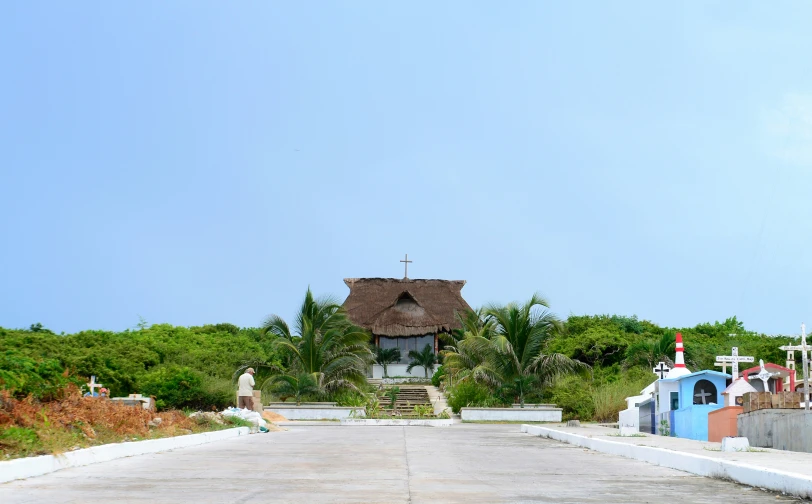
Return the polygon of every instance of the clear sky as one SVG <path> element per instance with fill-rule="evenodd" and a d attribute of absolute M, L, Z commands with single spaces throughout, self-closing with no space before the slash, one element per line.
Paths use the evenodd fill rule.
<path fill-rule="evenodd" d="M 467 279 L 463 295 L 472 306 L 526 299 L 536 290 L 548 298 L 556 314 L 634 314 L 662 325 L 687 326 L 737 315 L 748 328 L 769 333 L 798 333 L 800 322 L 812 323 L 809 196 L 812 179 L 812 5 L 808 2 L 539 2 L 517 2 L 2 2 L 0 17 L 0 326 L 25 327 L 37 321 L 60 333 L 92 328 L 121 330 L 145 321 L 189 325 L 224 322 L 255 327 L 270 313 L 292 318 L 307 288 L 345 299 L 344 277 L 402 277 L 402 255 L 409 253 L 411 278 Z"/>

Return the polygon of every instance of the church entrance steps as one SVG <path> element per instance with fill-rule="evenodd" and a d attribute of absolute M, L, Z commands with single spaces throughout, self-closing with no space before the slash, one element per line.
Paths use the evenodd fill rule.
<path fill-rule="evenodd" d="M 766 448 L 759 448 L 744 452 L 722 452 L 720 443 L 638 433 L 633 436 L 620 436 L 617 429 L 601 427 L 593 424 L 584 424 L 580 427 L 568 427 L 558 424 L 550 424 L 543 426 L 523 424 L 521 432 L 571 444 L 592 450 L 638 460 L 702 476 L 732 481 L 750 486 L 771 490 L 807 499 L 812 498 L 812 453 L 784 451 Z"/>
<path fill-rule="evenodd" d="M 398 388 L 399 392 L 391 408 L 391 412 L 396 415 L 406 418 L 419 416 L 414 410 L 415 406 L 424 406 L 433 407 L 428 393 L 425 386 L 413 385 L 395 385 L 390 388 Z M 391 403 L 388 397 L 385 396 L 380 399 L 384 405 L 388 408 Z"/>

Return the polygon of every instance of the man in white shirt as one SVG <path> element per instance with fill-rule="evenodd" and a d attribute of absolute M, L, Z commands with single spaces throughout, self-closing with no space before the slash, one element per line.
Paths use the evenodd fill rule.
<path fill-rule="evenodd" d="M 239 378 L 238 382 L 239 386 L 238 393 L 238 408 L 245 409 L 253 410 L 253 387 L 256 385 L 253 377 L 254 373 L 254 369 L 249 367 Z"/>

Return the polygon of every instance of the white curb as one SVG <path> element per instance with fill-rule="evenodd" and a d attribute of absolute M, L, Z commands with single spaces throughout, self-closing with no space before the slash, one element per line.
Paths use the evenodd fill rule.
<path fill-rule="evenodd" d="M 522 432 L 572 444 L 597 451 L 634 459 L 702 476 L 729 480 L 751 486 L 777 491 L 804 498 L 812 498 L 812 477 L 794 473 L 772 469 L 716 458 L 647 446 L 635 445 L 608 440 L 598 439 L 542 427 L 523 424 L 520 428 Z"/>
<path fill-rule="evenodd" d="M 416 426 L 439 427 L 449 427 L 453 424 L 451 419 L 342 419 L 339 425 L 346 426 Z"/>
<path fill-rule="evenodd" d="M 250 431 L 246 426 L 224 430 L 134 442 L 114 443 L 73 451 L 58 455 L 45 455 L 4 461 L 0 461 L 0 483 L 42 475 L 63 469 L 110 461 L 115 459 L 170 450 L 207 443 L 224 439 L 248 435 Z"/>

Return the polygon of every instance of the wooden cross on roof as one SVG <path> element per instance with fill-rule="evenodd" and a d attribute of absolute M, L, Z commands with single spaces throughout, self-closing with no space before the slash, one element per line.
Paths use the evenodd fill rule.
<path fill-rule="evenodd" d="M 805 324 L 801 323 L 802 335 L 801 345 L 795 345 L 781 346 L 779 349 L 789 351 L 801 351 L 802 355 L 802 369 L 804 384 L 805 412 L 810 410 L 809 381 L 808 355 L 811 347 L 807 345 L 805 329 Z"/>
<path fill-rule="evenodd" d="M 653 372 L 659 376 L 659 379 L 663 379 L 670 370 L 670 369 L 664 362 L 660 361 L 657 366 L 653 367 Z"/>
<path fill-rule="evenodd" d="M 405 263 L 404 266 L 405 266 L 404 279 L 408 279 L 408 264 L 414 262 L 409 260 L 408 259 L 408 254 L 406 254 L 404 260 L 400 260 L 399 262 Z"/>
<path fill-rule="evenodd" d="M 732 377 L 733 381 L 738 380 L 738 362 L 754 362 L 754 357 L 750 356 L 738 356 L 738 347 L 732 347 L 732 351 L 730 356 L 716 356 L 716 362 L 727 362 L 732 364 Z"/>

